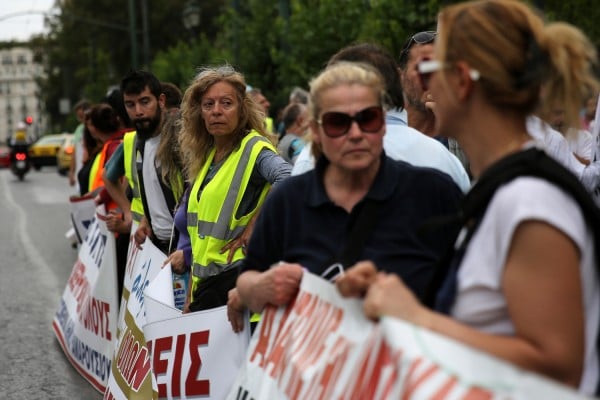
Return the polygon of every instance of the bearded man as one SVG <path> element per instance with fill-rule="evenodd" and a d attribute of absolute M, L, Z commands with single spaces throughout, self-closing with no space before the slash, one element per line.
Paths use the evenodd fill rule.
<path fill-rule="evenodd" d="M 151 73 L 144 71 L 132 71 L 123 78 L 120 85 L 126 110 L 136 131 L 125 134 L 122 146 L 117 149 L 106 166 L 103 178 L 108 191 L 123 211 L 126 222 L 133 220 L 140 224 L 135 234 L 136 243 L 140 245 L 148 238 L 162 251 L 168 255 L 175 246 L 177 239 L 172 237 L 173 215 L 177 202 L 182 194 L 184 180 L 180 178 L 170 182 L 162 179 L 156 155 L 161 137 L 161 129 L 167 114 L 165 110 L 166 98 L 159 79 Z M 131 203 L 120 188 L 119 181 L 122 176 L 126 177 L 131 189 L 132 198 Z"/>

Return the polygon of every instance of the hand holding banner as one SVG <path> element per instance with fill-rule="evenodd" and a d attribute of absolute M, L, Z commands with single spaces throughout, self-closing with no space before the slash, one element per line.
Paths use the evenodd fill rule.
<path fill-rule="evenodd" d="M 583 399 L 577 392 L 548 379 L 520 369 L 512 365 L 445 337 L 396 319 L 384 318 L 378 325 L 365 319 L 360 300 L 341 298 L 335 286 L 305 271 L 297 298 L 285 308 L 267 307 L 251 341 L 246 360 L 227 398 L 231 400 L 254 399 L 453 399 L 525 399 L 538 398 Z"/>

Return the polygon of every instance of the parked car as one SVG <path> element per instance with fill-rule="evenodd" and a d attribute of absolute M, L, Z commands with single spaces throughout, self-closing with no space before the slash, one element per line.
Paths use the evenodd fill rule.
<path fill-rule="evenodd" d="M 74 152 L 74 136 L 71 134 L 69 134 L 64 142 L 62 146 L 59 150 L 56 157 L 57 161 L 58 173 L 62 175 L 66 175 L 70 168 L 71 160 L 73 156 Z"/>
<path fill-rule="evenodd" d="M 29 150 L 30 160 L 34 169 L 38 170 L 43 166 L 53 166 L 57 165 L 57 156 L 58 152 L 70 134 L 64 133 L 60 134 L 47 135 L 43 136 L 30 146 Z"/>
<path fill-rule="evenodd" d="M 8 168 L 10 165 L 10 148 L 6 146 L 0 146 L 0 168 Z"/>

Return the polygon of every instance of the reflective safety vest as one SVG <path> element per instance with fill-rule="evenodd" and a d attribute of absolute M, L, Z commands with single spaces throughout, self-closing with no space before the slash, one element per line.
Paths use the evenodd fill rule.
<path fill-rule="evenodd" d="M 137 147 L 137 140 L 136 131 L 126 133 L 123 139 L 123 147 L 124 159 L 125 175 L 132 190 L 131 212 L 133 220 L 139 223 L 141 219 L 145 214 L 143 202 L 141 195 L 141 188 L 139 184 L 137 163 L 142 161 L 143 154 L 139 154 Z M 184 188 L 184 180 L 181 172 L 179 172 L 175 181 L 169 181 L 167 187 L 162 185 L 164 190 L 170 190 L 173 200 L 172 205 L 169 205 L 169 200 L 166 199 L 167 194 L 163 192 L 163 194 L 172 214 L 174 214 L 176 205 L 183 194 Z"/>
<path fill-rule="evenodd" d="M 95 157 L 91 167 L 90 168 L 88 179 L 88 184 L 87 193 L 91 192 L 94 188 L 94 184 L 95 178 L 99 169 L 100 161 L 100 151 Z"/>
<path fill-rule="evenodd" d="M 211 167 L 215 152 L 214 147 L 195 180 L 189 196 L 187 214 L 187 227 L 191 242 L 193 259 L 192 266 L 192 302 L 194 293 L 201 280 L 228 270 L 237 267 L 244 256 L 241 248 L 236 249 L 231 264 L 227 264 L 228 252 L 221 254 L 221 249 L 229 242 L 240 235 L 262 204 L 271 185 L 266 183 L 257 202 L 256 207 L 247 214 L 236 219 L 238 208 L 246 190 L 259 153 L 266 148 L 276 151 L 270 141 L 255 131 L 251 131 L 242 141 L 239 147 L 229 155 L 212 179 L 203 188 L 198 199 L 199 191 Z"/>
<path fill-rule="evenodd" d="M 266 129 L 269 134 L 273 134 L 275 133 L 274 126 L 274 122 L 272 118 L 270 117 L 266 117 L 265 119 L 265 123 Z"/>
<path fill-rule="evenodd" d="M 125 175 L 132 190 L 131 211 L 133 221 L 139 223 L 144 215 L 144 209 L 141 197 L 137 173 L 136 164 L 138 153 L 136 147 L 136 131 L 132 131 L 127 133 L 126 133 L 123 139 L 123 150 Z"/>
<path fill-rule="evenodd" d="M 115 139 L 111 139 L 105 143 L 102 149 L 96 156 L 90 170 L 89 179 L 89 193 L 100 187 L 105 186 L 102 178 L 105 170 L 105 166 L 108 160 L 107 158 L 107 154 L 109 146 L 117 141 L 119 142 L 123 141 L 119 138 Z M 111 199 L 106 205 L 106 210 L 112 210 L 118 208 L 117 203 Z"/>

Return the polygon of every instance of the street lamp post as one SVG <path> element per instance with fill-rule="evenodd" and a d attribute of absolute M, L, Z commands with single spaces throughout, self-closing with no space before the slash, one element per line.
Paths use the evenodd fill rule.
<path fill-rule="evenodd" d="M 131 67 L 135 69 L 138 67 L 138 55 L 137 48 L 136 27 L 135 4 L 134 5 L 135 0 L 128 0 L 129 18 L 130 31 L 131 49 Z"/>
<path fill-rule="evenodd" d="M 190 0 L 186 2 L 182 12 L 182 19 L 185 29 L 189 31 L 191 36 L 192 40 L 194 39 L 196 34 L 196 30 L 200 25 L 201 10 L 196 0 Z"/>

